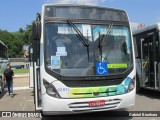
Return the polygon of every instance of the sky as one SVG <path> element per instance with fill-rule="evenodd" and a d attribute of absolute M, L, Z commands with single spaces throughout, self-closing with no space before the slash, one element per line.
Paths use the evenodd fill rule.
<path fill-rule="evenodd" d="M 19 30 L 19 28 L 21 28 L 25 29 L 27 24 L 31 24 L 34 19 L 35 21 L 36 14 L 37 12 L 41 12 L 42 5 L 45 4 L 51 3 L 56 4 L 80 4 L 91 5 L 95 5 L 113 8 L 121 9 L 125 10 L 128 14 L 131 24 L 133 29 L 137 28 L 138 23 L 139 24 L 145 24 L 145 26 L 151 25 L 160 22 L 160 0 L 0 0 L 0 29 L 2 30 L 6 30 L 10 32 L 15 32 Z"/>

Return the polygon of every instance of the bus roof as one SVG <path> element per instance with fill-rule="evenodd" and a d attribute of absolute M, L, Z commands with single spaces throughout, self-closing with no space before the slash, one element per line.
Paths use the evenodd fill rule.
<path fill-rule="evenodd" d="M 155 29 L 159 30 L 160 28 L 160 23 L 155 23 L 157 24 L 150 25 L 143 28 L 137 29 L 132 31 L 133 35 L 135 35 L 149 30 Z"/>

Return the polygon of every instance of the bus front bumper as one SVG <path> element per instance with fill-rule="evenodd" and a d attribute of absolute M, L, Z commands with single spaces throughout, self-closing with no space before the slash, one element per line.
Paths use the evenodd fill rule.
<path fill-rule="evenodd" d="M 51 115 L 68 114 L 84 113 L 91 112 L 100 111 L 104 111 L 118 109 L 125 108 L 131 106 L 135 104 L 135 88 L 134 90 L 126 94 L 114 96 L 104 97 L 94 98 L 90 98 L 72 99 L 58 99 L 50 96 L 46 94 L 42 95 L 42 111 L 44 115 Z M 89 106 L 89 102 L 92 101 L 101 101 L 101 100 L 105 101 L 105 105 L 101 106 L 97 106 L 93 107 L 94 106 Z"/>

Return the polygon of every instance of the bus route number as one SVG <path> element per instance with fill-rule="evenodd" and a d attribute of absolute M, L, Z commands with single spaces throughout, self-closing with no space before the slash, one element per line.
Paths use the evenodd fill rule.
<path fill-rule="evenodd" d="M 69 91 L 69 88 L 58 88 L 57 91 L 61 92 L 65 92 Z"/>

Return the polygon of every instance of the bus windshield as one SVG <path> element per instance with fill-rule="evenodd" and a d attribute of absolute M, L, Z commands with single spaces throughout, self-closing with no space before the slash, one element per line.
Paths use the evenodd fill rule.
<path fill-rule="evenodd" d="M 85 47 L 82 42 L 79 35 L 71 25 L 67 23 L 46 23 L 45 26 L 45 64 L 47 68 L 56 73 L 63 76 L 90 76 L 101 75 L 96 73 L 96 69 L 97 63 L 105 63 L 107 73 L 104 75 L 119 74 L 124 72 L 133 64 L 132 55 L 131 39 L 128 27 L 112 25 L 112 26 L 109 30 L 109 25 L 104 25 L 78 24 L 74 24 L 79 30 L 85 39 L 88 44 L 88 47 Z M 100 70 L 103 66 L 104 65 L 99 64 L 100 68 Z M 110 31 L 109 33 L 107 32 Z"/>

